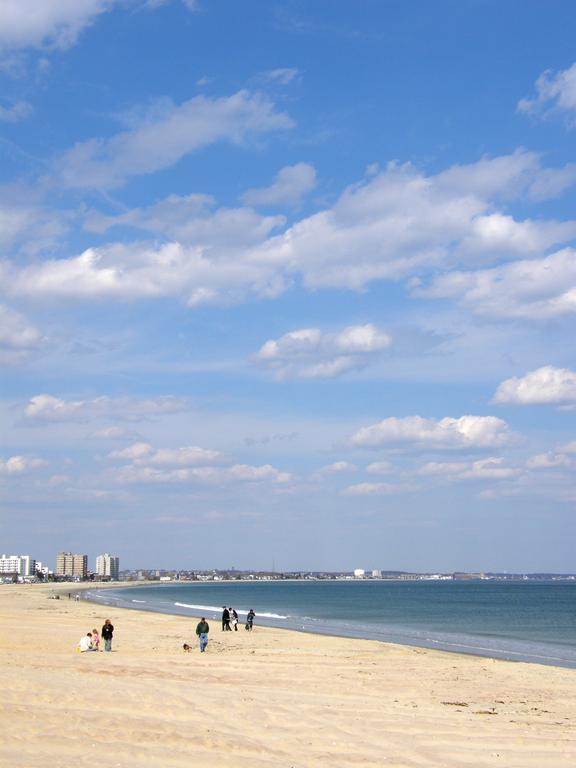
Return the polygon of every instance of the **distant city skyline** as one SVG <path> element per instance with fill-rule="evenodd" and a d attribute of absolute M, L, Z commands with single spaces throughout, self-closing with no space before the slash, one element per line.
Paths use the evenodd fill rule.
<path fill-rule="evenodd" d="M 351 571 L 358 567 L 429 572 L 473 571 L 570 572 L 576 569 L 576 355 L 574 341 L 576 306 L 576 16 L 572 2 L 364 0 L 227 3 L 220 0 L 49 2 L 35 15 L 26 3 L 0 6 L 0 362 L 2 369 L 0 470 L 2 547 L 52 562 L 59 551 L 119 555 L 121 567 L 238 568 Z"/>

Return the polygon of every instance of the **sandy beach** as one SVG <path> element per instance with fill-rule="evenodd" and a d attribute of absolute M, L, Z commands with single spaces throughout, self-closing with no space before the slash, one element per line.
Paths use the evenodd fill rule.
<path fill-rule="evenodd" d="M 170 768 L 248 764 L 254 768 L 346 767 L 351 766 L 440 767 L 572 768 L 576 763 L 576 670 L 501 661 L 366 641 L 335 638 L 258 627 L 252 632 L 222 633 L 219 625 L 212 621 L 208 652 L 200 655 L 194 636 L 195 620 L 179 617 L 108 608 L 66 598 L 71 585 L 0 586 L 0 658 L 3 682 L 1 706 L 0 765 L 22 768 L 104 765 L 119 768 Z M 112 653 L 77 653 L 79 637 L 109 617 L 116 628 Z M 185 640 L 194 645 L 192 654 L 181 651 Z M 57 590 L 62 599 L 50 599 Z"/>

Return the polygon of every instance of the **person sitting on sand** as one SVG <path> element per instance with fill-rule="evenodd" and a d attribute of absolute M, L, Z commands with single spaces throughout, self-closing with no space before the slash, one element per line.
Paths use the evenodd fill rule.
<path fill-rule="evenodd" d="M 100 640 L 100 636 L 97 629 L 93 627 L 92 634 L 92 644 L 94 648 L 94 650 L 98 651 L 99 649 Z"/>
<path fill-rule="evenodd" d="M 198 636 L 199 642 L 200 651 L 204 652 L 208 644 L 209 625 L 204 617 L 202 617 L 196 628 L 196 635 Z"/>
<path fill-rule="evenodd" d="M 79 640 L 79 648 L 80 652 L 84 652 L 95 651 L 98 649 L 93 646 L 92 635 L 93 633 L 89 632 Z"/>

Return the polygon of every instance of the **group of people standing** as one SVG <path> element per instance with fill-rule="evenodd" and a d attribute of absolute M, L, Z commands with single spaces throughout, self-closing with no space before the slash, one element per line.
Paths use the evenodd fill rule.
<path fill-rule="evenodd" d="M 112 649 L 112 641 L 114 629 L 110 619 L 106 619 L 100 634 L 95 627 L 79 640 L 79 648 L 80 652 L 100 651 L 100 640 L 104 639 L 104 650 L 110 652 Z"/>
<path fill-rule="evenodd" d="M 238 631 L 238 614 L 234 608 L 223 606 L 222 619 L 222 631 Z M 254 609 L 250 609 L 247 615 L 245 630 L 252 631 L 255 615 Z"/>

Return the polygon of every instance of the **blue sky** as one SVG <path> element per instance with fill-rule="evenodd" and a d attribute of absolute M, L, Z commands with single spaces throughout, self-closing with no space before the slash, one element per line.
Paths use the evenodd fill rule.
<path fill-rule="evenodd" d="M 576 22 L 570 2 L 333 0 L 231 3 L 205 0 L 47 0 L 5 0 L 0 9 L 0 295 L 2 549 L 53 562 L 58 550 L 119 554 L 123 567 L 353 569 L 575 571 L 576 365 L 573 340 L 576 305 L 576 45 Z"/>

